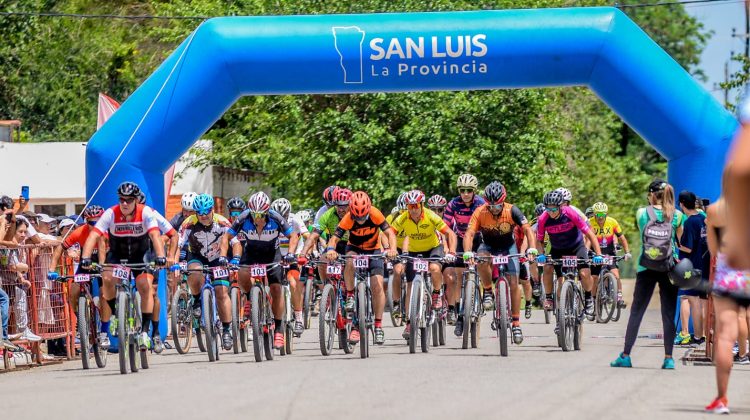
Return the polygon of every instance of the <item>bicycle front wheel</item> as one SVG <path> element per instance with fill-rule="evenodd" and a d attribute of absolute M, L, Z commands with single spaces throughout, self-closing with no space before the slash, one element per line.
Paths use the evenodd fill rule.
<path fill-rule="evenodd" d="M 232 316 L 231 325 L 231 329 L 233 342 L 232 346 L 234 355 L 240 353 L 240 323 L 242 307 L 240 306 L 241 302 L 239 289 L 235 287 L 230 288 L 231 312 Z"/>
<path fill-rule="evenodd" d="M 129 353 L 131 349 L 130 336 L 128 333 L 127 322 L 127 312 L 130 304 L 129 301 L 129 297 L 126 292 L 122 291 L 118 293 L 117 302 L 117 314 L 116 319 L 117 325 L 118 353 L 119 365 L 121 374 L 128 374 Z"/>
<path fill-rule="evenodd" d="M 472 315 L 475 297 L 475 282 L 466 279 L 464 286 L 463 300 L 462 304 L 463 314 L 463 324 L 462 345 L 462 349 L 467 349 L 469 346 L 470 332 L 472 321 Z"/>
<path fill-rule="evenodd" d="M 508 357 L 508 322 L 509 316 L 508 312 L 507 291 L 507 285 L 505 281 L 502 280 L 497 282 L 496 293 L 496 299 L 495 304 L 496 308 L 495 313 L 495 321 L 496 331 L 499 339 L 500 355 L 504 357 Z"/>
<path fill-rule="evenodd" d="M 335 292 L 332 285 L 328 284 L 324 288 L 320 300 L 320 310 L 318 315 L 319 319 L 319 344 L 322 355 L 326 356 L 330 355 L 333 347 L 334 332 L 336 331 L 336 307 Z"/>
<path fill-rule="evenodd" d="M 82 294 L 78 300 L 78 335 L 80 346 L 80 352 L 83 369 L 89 369 L 90 365 L 91 347 L 92 343 L 90 331 L 90 321 L 91 323 L 89 308 L 89 304 L 86 296 Z"/>
<path fill-rule="evenodd" d="M 303 299 L 303 320 L 305 329 L 310 329 L 312 316 L 311 316 L 313 304 L 313 291 L 314 275 L 312 276 L 306 276 L 305 281 L 305 287 Z"/>
<path fill-rule="evenodd" d="M 563 351 L 569 351 L 573 349 L 573 338 L 575 326 L 575 319 L 577 316 L 575 305 L 575 289 L 572 281 L 566 280 L 562 286 L 560 294 L 560 324 L 561 346 Z"/>
<path fill-rule="evenodd" d="M 416 275 L 411 284 L 411 292 L 408 316 L 408 322 L 410 326 L 409 339 L 409 349 L 410 353 L 415 353 L 420 329 L 421 316 L 423 309 L 423 290 L 424 286 L 421 275 Z"/>
<path fill-rule="evenodd" d="M 193 335 L 192 314 L 192 309 L 190 303 L 190 298 L 189 294 L 185 288 L 179 286 L 172 299 L 171 312 L 170 316 L 171 320 L 172 337 L 175 347 L 179 354 L 184 354 L 188 353 L 191 345 Z"/>
<path fill-rule="evenodd" d="M 262 306 L 262 295 L 259 287 L 253 287 L 251 290 L 251 322 L 253 334 L 253 348 L 255 360 L 257 362 L 262 362 L 262 356 L 264 339 L 263 328 L 261 316 Z"/>
<path fill-rule="evenodd" d="M 367 320 L 368 320 L 368 303 L 366 285 L 363 281 L 357 284 L 357 307 L 358 311 L 357 316 L 360 335 L 360 354 L 361 358 L 365 358 L 369 357 L 369 328 Z"/>
<path fill-rule="evenodd" d="M 202 292 L 202 326 L 205 334 L 205 342 L 209 361 L 213 362 L 217 360 L 218 356 L 216 337 L 214 329 L 214 309 L 213 294 L 210 289 L 204 289 Z"/>

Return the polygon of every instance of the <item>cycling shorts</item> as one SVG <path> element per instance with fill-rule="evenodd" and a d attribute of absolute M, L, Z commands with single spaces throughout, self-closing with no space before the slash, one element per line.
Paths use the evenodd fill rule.
<path fill-rule="evenodd" d="M 575 256 L 582 260 L 588 259 L 588 251 L 584 244 L 580 243 L 577 247 L 573 248 L 561 249 L 552 248 L 550 252 L 550 257 L 553 259 L 560 259 L 567 256 Z M 561 265 L 556 265 L 554 268 L 556 273 L 558 277 L 562 277 L 562 269 Z M 578 265 L 578 270 L 590 267 L 587 264 L 579 262 Z"/>
<path fill-rule="evenodd" d="M 409 253 L 409 256 L 415 258 L 440 258 L 444 257 L 444 249 L 442 243 L 434 248 L 428 251 L 416 253 Z M 413 267 L 412 260 L 406 262 L 406 281 L 411 282 L 415 278 L 416 274 Z M 432 264 L 434 263 L 442 266 L 441 262 L 435 261 L 431 261 L 428 263 Z"/>

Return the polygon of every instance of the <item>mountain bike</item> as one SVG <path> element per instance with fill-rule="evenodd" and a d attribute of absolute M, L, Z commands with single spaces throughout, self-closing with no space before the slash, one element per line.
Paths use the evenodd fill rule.
<path fill-rule="evenodd" d="M 189 290 L 187 280 L 187 262 L 180 262 L 180 271 L 181 275 L 172 298 L 172 302 L 170 310 L 171 333 L 176 350 L 180 354 L 185 354 L 189 352 L 192 343 L 193 333 L 196 328 L 193 317 L 192 308 L 192 296 Z M 195 335 L 200 335 L 200 330 L 198 327 Z M 201 344 L 204 352 L 205 350 L 201 339 Z"/>
<path fill-rule="evenodd" d="M 401 256 L 400 259 L 411 264 L 416 276 L 411 282 L 411 293 L 409 305 L 408 320 L 410 325 L 409 336 L 409 349 L 410 353 L 415 353 L 418 338 L 422 352 L 428 352 L 430 344 L 430 336 L 433 331 L 433 325 L 438 317 L 437 312 L 433 309 L 432 294 L 433 287 L 429 265 L 430 262 L 442 262 L 443 258 L 416 258 L 408 256 Z"/>
<path fill-rule="evenodd" d="M 293 341 L 294 335 L 293 331 L 294 317 L 294 313 L 291 300 L 291 291 L 290 284 L 286 276 L 286 271 L 289 267 L 285 267 L 285 272 L 281 282 L 282 290 L 282 298 L 284 302 L 284 312 L 282 316 L 282 322 L 281 326 L 284 337 L 284 345 L 280 350 L 280 356 L 288 355 L 292 354 L 293 348 Z"/>
<path fill-rule="evenodd" d="M 253 349 L 256 362 L 261 362 L 264 355 L 266 360 L 273 360 L 274 356 L 273 342 L 274 336 L 274 319 L 271 304 L 271 297 L 268 282 L 267 271 L 280 266 L 278 263 L 264 264 L 240 265 L 239 268 L 247 268 L 253 281 L 253 285 L 251 289 L 250 305 L 251 309 L 251 323 L 253 334 Z"/>
<path fill-rule="evenodd" d="M 407 311 L 404 306 L 406 299 L 407 284 L 405 280 L 405 274 L 403 269 L 400 276 L 401 280 L 400 282 L 399 301 L 399 308 L 394 308 L 394 296 L 393 283 L 393 279 L 395 275 L 394 270 L 391 269 L 388 284 L 386 291 L 386 304 L 388 308 L 393 327 L 401 327 L 405 321 Z"/>
<path fill-rule="evenodd" d="M 472 348 L 477 348 L 479 337 L 479 324 L 481 319 L 485 314 L 481 300 L 482 294 L 475 263 L 464 269 L 462 278 L 461 293 L 457 305 L 457 313 L 462 317 L 463 321 L 462 349 L 467 349 L 470 343 Z"/>
<path fill-rule="evenodd" d="M 317 294 L 315 292 L 319 283 L 316 278 L 316 268 L 315 264 L 309 262 L 300 268 L 300 282 L 304 284 L 303 305 L 303 323 L 305 329 L 310 329 L 311 325 L 312 313 L 314 307 Z"/>
<path fill-rule="evenodd" d="M 580 259 L 575 256 L 564 256 L 559 260 L 548 259 L 545 264 L 562 267 L 563 278 L 556 306 L 556 311 L 558 344 L 563 351 L 580 350 L 582 346 L 583 330 L 583 322 L 586 317 L 583 291 L 581 287 L 578 275 L 578 265 L 591 263 L 586 259 Z M 557 285 L 557 278 L 553 284 Z"/>
<path fill-rule="evenodd" d="M 80 288 L 80 295 L 78 299 L 77 324 L 77 333 L 80 344 L 81 358 L 83 370 L 91 368 L 90 358 L 93 355 L 97 368 L 105 368 L 107 361 L 108 350 L 102 346 L 100 342 L 99 332 L 101 331 L 101 314 L 97 301 L 106 304 L 103 299 L 92 297 L 91 290 L 91 281 L 96 279 L 101 283 L 101 274 L 95 272 L 100 268 L 95 266 L 92 270 L 92 274 L 78 274 L 67 276 L 58 277 L 57 281 L 66 282 L 72 279 Z"/>
<path fill-rule="evenodd" d="M 500 354 L 504 357 L 508 357 L 508 338 L 512 336 L 512 317 L 510 287 L 509 281 L 506 275 L 508 262 L 512 258 L 524 259 L 524 254 L 512 254 L 510 255 L 484 256 L 475 256 L 477 260 L 485 262 L 492 265 L 492 281 L 495 286 L 495 308 L 491 328 L 496 331 L 499 340 Z"/>
<path fill-rule="evenodd" d="M 327 278 L 320 300 L 319 323 L 319 340 L 321 352 L 324 356 L 330 355 L 333 347 L 333 342 L 334 334 L 338 336 L 339 348 L 344 350 L 346 354 L 352 353 L 353 347 L 348 341 L 349 334 L 351 330 L 351 323 L 347 322 L 344 305 L 345 301 L 345 282 L 343 278 L 343 267 L 341 263 L 334 262 L 327 264 L 326 270 Z"/>
<path fill-rule="evenodd" d="M 611 271 L 609 267 L 611 267 L 624 258 L 624 256 L 604 256 L 604 262 L 598 277 L 597 286 L 597 291 L 595 297 L 595 315 L 597 323 L 605 323 L 619 320 L 621 309 L 618 303 L 618 294 L 617 279 Z"/>
<path fill-rule="evenodd" d="M 187 268 L 186 273 L 201 273 L 204 277 L 204 283 L 201 289 L 201 318 L 199 321 L 200 331 L 202 331 L 209 360 L 211 363 L 220 359 L 220 348 L 222 325 L 218 315 L 215 288 L 212 281 L 225 279 L 229 279 L 229 268 L 220 266 L 215 267 L 203 266 L 202 268 L 194 269 Z"/>
<path fill-rule="evenodd" d="M 244 353 L 248 351 L 247 346 L 248 335 L 250 323 L 249 320 L 250 312 L 246 294 L 242 292 L 237 283 L 237 271 L 231 269 L 230 274 L 231 283 L 230 294 L 232 313 L 232 322 L 231 326 L 232 330 L 233 346 L 233 353 L 237 355 L 240 351 Z"/>
<path fill-rule="evenodd" d="M 372 296 L 370 282 L 369 268 L 370 260 L 383 259 L 384 255 L 344 255 L 339 257 L 340 261 L 345 261 L 351 258 L 355 272 L 355 306 L 354 311 L 347 313 L 347 317 L 356 325 L 360 333 L 360 358 L 369 358 L 369 353 L 370 337 L 374 338 L 374 318 L 372 306 Z"/>

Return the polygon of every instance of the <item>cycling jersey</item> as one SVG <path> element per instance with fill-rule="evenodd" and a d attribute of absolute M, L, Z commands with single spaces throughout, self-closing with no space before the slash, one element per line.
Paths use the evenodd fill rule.
<path fill-rule="evenodd" d="M 74 230 L 70 232 L 66 238 L 62 241 L 62 247 L 66 250 L 70 248 L 74 248 L 83 249 L 84 245 L 88 238 L 89 234 L 93 231 L 93 227 L 88 224 L 83 225 L 79 226 Z M 104 236 L 108 235 L 105 231 Z M 96 247 L 93 251 L 96 252 Z"/>
<path fill-rule="evenodd" d="M 178 247 L 181 248 L 187 244 L 187 249 L 190 255 L 189 259 L 197 259 L 203 263 L 209 263 L 217 260 L 220 256 L 221 239 L 228 231 L 231 226 L 230 222 L 222 215 L 214 213 L 211 225 L 205 225 L 201 223 L 196 215 L 192 215 L 185 219 L 180 229 L 180 233 Z"/>
<path fill-rule="evenodd" d="M 385 232 L 390 227 L 386 221 L 382 213 L 375 207 L 371 207 L 367 220 L 362 224 L 356 222 L 349 212 L 342 218 L 334 232 L 335 236 L 341 239 L 347 231 L 349 234 L 349 245 L 365 251 L 381 250 L 381 245 L 379 239 L 379 230 Z"/>
<path fill-rule="evenodd" d="M 318 221 L 314 226 L 314 232 L 316 232 L 320 235 L 325 237 L 334 233 L 336 229 L 340 222 L 337 212 L 335 207 L 331 207 L 322 215 Z M 344 236 L 340 238 L 343 241 L 348 241 L 349 234 L 347 231 Z"/>
<path fill-rule="evenodd" d="M 537 241 L 543 242 L 545 233 L 548 233 L 550 242 L 553 249 L 574 249 L 583 244 L 583 234 L 590 232 L 590 227 L 583 218 L 581 218 L 575 210 L 569 206 L 561 206 L 559 215 L 557 219 L 553 219 L 546 211 L 539 217 L 537 231 Z"/>
<path fill-rule="evenodd" d="M 403 232 L 404 235 L 409 237 L 409 247 L 408 252 L 426 252 L 440 245 L 440 240 L 438 236 L 438 232 L 447 233 L 448 227 L 444 221 L 435 213 L 431 210 L 424 207 L 419 222 L 414 222 L 407 210 L 394 220 L 392 228 L 395 233 Z"/>
<path fill-rule="evenodd" d="M 282 234 L 288 236 L 292 234 L 292 229 L 284 218 L 274 210 L 270 210 L 266 216 L 266 222 L 262 230 L 259 233 L 248 208 L 243 212 L 227 232 L 230 236 L 237 236 L 240 241 L 244 240 L 243 256 L 241 260 L 243 264 L 266 264 L 280 261 L 281 257 L 279 249 L 279 238 Z"/>
<path fill-rule="evenodd" d="M 148 234 L 153 231 L 160 231 L 153 209 L 142 204 L 137 204 L 132 216 L 132 220 L 127 221 L 118 204 L 106 210 L 93 229 L 100 235 L 109 234 L 110 253 L 114 259 L 126 259 L 131 262 L 142 262 L 145 254 L 150 250 L 151 242 Z"/>
<path fill-rule="evenodd" d="M 156 217 L 157 224 L 162 235 L 166 235 L 166 236 L 170 237 L 174 236 L 179 228 L 179 226 L 176 228 L 172 225 L 170 221 L 169 221 L 157 211 L 153 210 L 155 219 Z"/>
<path fill-rule="evenodd" d="M 182 210 L 174 216 L 173 217 L 169 222 L 172 226 L 174 229 L 179 230 L 183 223 L 187 217 L 183 215 L 183 214 Z"/>
<path fill-rule="evenodd" d="M 476 209 L 485 203 L 485 200 L 481 197 L 475 194 L 472 203 L 467 206 L 463 201 L 460 196 L 453 198 L 447 206 L 443 216 L 443 219 L 448 226 L 454 231 L 459 238 L 463 238 L 472 215 Z"/>
<path fill-rule="evenodd" d="M 399 249 L 403 249 L 403 243 L 405 236 L 405 235 L 404 231 L 400 231 L 396 233 L 397 244 L 397 248 Z M 397 217 L 402 213 L 397 213 L 399 214 L 389 214 L 386 218 L 386 222 L 391 226 L 393 226 L 393 223 L 396 217 Z"/>
<path fill-rule="evenodd" d="M 295 254 L 301 252 L 302 248 L 304 245 L 303 234 L 307 233 L 307 229 L 303 222 L 302 222 L 300 218 L 293 214 L 291 214 L 287 220 L 288 224 L 292 227 L 293 232 L 296 232 L 299 236 L 299 240 L 297 248 L 294 252 Z M 285 235 L 280 238 L 280 249 L 282 256 L 289 254 L 289 237 Z"/>
<path fill-rule="evenodd" d="M 324 205 L 320 207 L 317 211 L 313 220 L 313 225 L 317 225 L 320 219 L 331 207 L 328 206 L 324 204 Z"/>
<path fill-rule="evenodd" d="M 594 217 L 589 219 L 589 224 L 596 236 L 603 254 L 614 254 L 615 236 L 620 237 L 624 234 L 617 220 L 611 217 L 606 217 L 604 224 L 601 227 Z"/>
<path fill-rule="evenodd" d="M 493 215 L 490 211 L 489 206 L 485 204 L 476 209 L 472 216 L 468 225 L 467 232 L 481 233 L 483 241 L 491 248 L 508 249 L 513 246 L 514 242 L 513 230 L 515 226 L 521 226 L 529 223 L 519 208 L 509 203 L 504 203 L 503 208 L 497 216 Z"/>

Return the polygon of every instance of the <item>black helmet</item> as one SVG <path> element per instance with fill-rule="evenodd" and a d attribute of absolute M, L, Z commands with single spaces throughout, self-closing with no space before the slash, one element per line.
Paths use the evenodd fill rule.
<path fill-rule="evenodd" d="M 227 202 L 227 209 L 239 209 L 244 210 L 246 209 L 246 205 L 244 201 L 239 197 L 231 197 Z"/>
<path fill-rule="evenodd" d="M 540 203 L 536 205 L 535 209 L 535 213 L 537 217 L 541 216 L 541 214 L 545 211 L 545 207 L 543 203 Z"/>
<path fill-rule="evenodd" d="M 499 204 L 505 201 L 506 195 L 506 189 L 499 181 L 494 181 L 485 187 L 484 193 L 485 199 L 491 204 Z"/>
<path fill-rule="evenodd" d="M 682 289 L 693 289 L 700 283 L 702 275 L 702 270 L 694 269 L 691 261 L 687 258 L 682 258 L 677 264 L 668 274 L 672 284 Z"/>
<path fill-rule="evenodd" d="M 137 198 L 140 194 L 141 190 L 139 186 L 133 182 L 127 181 L 120 184 L 116 193 L 120 196 L 129 197 L 135 197 Z"/>
<path fill-rule="evenodd" d="M 145 204 L 146 200 L 146 197 L 144 192 L 143 191 L 139 191 L 138 198 L 138 202 L 141 204 Z"/>
<path fill-rule="evenodd" d="M 545 194 L 543 199 L 543 203 L 546 207 L 548 205 L 559 206 L 564 202 L 563 197 L 560 191 L 554 190 Z"/>

